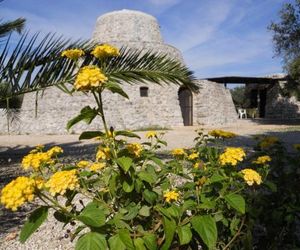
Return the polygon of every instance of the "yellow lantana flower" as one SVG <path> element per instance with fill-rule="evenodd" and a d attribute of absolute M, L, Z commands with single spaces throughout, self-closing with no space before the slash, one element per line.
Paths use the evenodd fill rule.
<path fill-rule="evenodd" d="M 95 172 L 104 168 L 106 165 L 105 163 L 94 163 L 88 168 L 92 171 Z"/>
<path fill-rule="evenodd" d="M 177 156 L 182 156 L 186 155 L 186 154 L 183 148 L 176 148 L 172 150 L 172 155 L 176 157 L 176 156 L 179 157 Z"/>
<path fill-rule="evenodd" d="M 167 202 L 169 203 L 173 201 L 177 201 L 179 197 L 179 193 L 175 191 L 168 191 L 164 193 L 164 197 L 166 201 Z"/>
<path fill-rule="evenodd" d="M 15 211 L 26 202 L 28 201 L 32 201 L 34 198 L 35 185 L 35 181 L 32 179 L 27 177 L 21 176 L 12 181 L 4 187 L 1 191 L 1 195 L 0 202 L 8 209 L 12 209 L 10 210 Z"/>
<path fill-rule="evenodd" d="M 88 161 L 84 160 L 80 161 L 75 165 L 80 168 L 85 168 L 91 165 L 92 164 Z"/>
<path fill-rule="evenodd" d="M 294 144 L 293 146 L 295 150 L 296 150 L 300 151 L 300 144 Z"/>
<path fill-rule="evenodd" d="M 30 168 L 32 168 L 36 171 L 45 164 L 52 164 L 55 162 L 51 159 L 51 155 L 46 152 L 38 152 L 36 153 L 31 153 L 26 156 L 22 159 L 22 164 L 21 164 L 23 169 L 27 170 Z"/>
<path fill-rule="evenodd" d="M 106 147 L 102 148 L 101 148 L 97 151 L 96 158 L 97 161 L 102 160 L 109 160 L 111 156 L 110 152 L 110 148 Z"/>
<path fill-rule="evenodd" d="M 63 153 L 63 149 L 62 148 L 58 146 L 55 146 L 53 147 L 46 152 L 51 156 L 49 157 L 51 157 L 55 156 L 59 154 Z"/>
<path fill-rule="evenodd" d="M 104 45 L 99 45 L 95 47 L 91 53 L 94 57 L 99 58 L 112 57 L 119 56 L 120 54 L 119 49 L 111 45 L 107 44 L 102 44 Z"/>
<path fill-rule="evenodd" d="M 59 193 L 61 195 L 65 194 L 66 190 L 73 190 L 79 187 L 79 182 L 78 178 L 76 174 L 77 173 L 75 169 L 67 171 L 59 171 L 52 175 L 45 185 L 48 188 L 51 195 L 54 196 Z"/>
<path fill-rule="evenodd" d="M 150 139 L 149 138 L 157 137 L 157 133 L 154 131 L 150 131 L 146 133 L 146 138 Z"/>
<path fill-rule="evenodd" d="M 211 130 L 213 131 L 209 131 L 208 134 L 214 137 L 218 138 L 222 137 L 220 138 L 231 138 L 236 137 L 236 134 L 233 133 L 228 131 L 220 130 Z"/>
<path fill-rule="evenodd" d="M 72 60 L 76 60 L 85 54 L 83 50 L 79 49 L 70 49 L 63 51 L 61 54 L 61 56 L 66 57 Z"/>
<path fill-rule="evenodd" d="M 79 91 L 88 91 L 94 88 L 100 87 L 104 82 L 108 80 L 108 78 L 102 73 L 101 69 L 95 66 L 85 66 L 79 70 L 79 72 L 77 76 L 74 84 L 74 88 Z"/>
<path fill-rule="evenodd" d="M 279 141 L 278 137 L 270 136 L 266 137 L 265 137 L 260 141 L 259 146 L 264 149 L 267 148 L 268 148 L 272 146 Z"/>
<path fill-rule="evenodd" d="M 193 160 L 198 158 L 199 157 L 199 153 L 193 153 L 189 155 L 188 158 L 189 160 Z"/>
<path fill-rule="evenodd" d="M 229 148 L 226 148 L 224 153 L 219 156 L 219 160 L 221 164 L 221 165 L 225 165 L 229 164 L 233 166 L 236 166 L 238 162 L 241 162 L 246 155 L 243 149 L 241 148 L 227 147 Z"/>
<path fill-rule="evenodd" d="M 263 156 L 258 157 L 254 162 L 253 160 L 253 163 L 258 164 L 264 164 L 271 161 L 271 157 L 267 155 Z"/>
<path fill-rule="evenodd" d="M 255 182 L 258 186 L 259 185 L 262 183 L 262 179 L 260 175 L 255 170 L 249 169 L 245 169 L 241 171 L 240 172 L 244 175 L 243 177 L 246 182 L 249 186 L 252 186 Z"/>
<path fill-rule="evenodd" d="M 127 145 L 127 150 L 128 150 L 131 155 L 132 153 L 135 157 L 139 157 L 140 156 L 143 149 L 142 145 L 138 143 L 132 143 Z"/>

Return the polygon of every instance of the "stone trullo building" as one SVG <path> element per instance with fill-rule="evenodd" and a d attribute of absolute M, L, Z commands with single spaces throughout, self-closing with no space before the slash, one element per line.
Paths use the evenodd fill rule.
<path fill-rule="evenodd" d="M 201 89 L 198 94 L 192 93 L 187 89 L 172 85 L 158 85 L 153 83 L 129 85 L 124 83 L 123 88 L 129 96 L 129 100 L 115 94 L 104 93 L 105 111 L 109 125 L 119 129 L 135 129 L 155 126 L 168 127 L 189 125 L 222 124 L 233 122 L 238 118 L 229 90 L 221 84 L 204 80 L 198 80 L 197 83 Z M 11 124 L 10 133 L 55 134 L 60 134 L 73 132 L 77 133 L 86 129 L 101 129 L 101 122 L 95 120 L 90 126 L 80 123 L 73 127 L 72 131 L 67 132 L 66 127 L 67 121 L 79 113 L 80 109 L 88 104 L 94 106 L 92 97 L 77 92 L 71 97 L 55 87 L 47 89 L 38 101 L 37 113 L 35 103 L 35 93 L 29 93 L 24 96 L 22 107 L 19 114 L 19 121 Z M 99 43 L 109 43 L 118 47 L 125 46 L 138 49 L 151 50 L 157 52 L 166 53 L 171 57 L 183 63 L 183 59 L 180 51 L 174 47 L 164 43 L 159 28 L 159 24 L 153 16 L 138 11 L 122 10 L 105 14 L 97 19 L 96 27 L 92 39 Z M 5 133 L 7 129 L 6 119 L 0 119 L 0 132 Z"/>

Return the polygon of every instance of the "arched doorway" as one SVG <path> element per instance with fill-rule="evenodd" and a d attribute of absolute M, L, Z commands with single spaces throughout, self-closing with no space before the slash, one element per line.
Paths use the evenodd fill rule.
<path fill-rule="evenodd" d="M 180 88 L 178 93 L 180 106 L 182 114 L 184 125 L 185 126 L 192 126 L 193 124 L 193 99 L 192 92 L 187 88 L 184 87 Z"/>

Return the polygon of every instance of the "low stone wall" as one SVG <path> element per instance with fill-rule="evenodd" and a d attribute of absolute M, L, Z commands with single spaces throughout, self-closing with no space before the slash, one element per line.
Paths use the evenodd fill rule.
<path fill-rule="evenodd" d="M 212 125 L 220 125 L 230 123 L 234 123 L 237 119 L 237 115 L 236 111 L 231 95 L 230 91 L 224 87 L 224 85 L 209 81 L 203 80 L 199 80 L 198 83 L 201 89 L 194 99 L 194 118 L 195 124 Z"/>
<path fill-rule="evenodd" d="M 285 97 L 280 94 L 280 87 L 279 85 L 275 85 L 267 92 L 266 109 L 266 118 L 277 119 L 300 119 L 300 101 L 299 101 L 293 96 L 289 98 Z M 284 88 L 284 83 L 280 83 Z"/>

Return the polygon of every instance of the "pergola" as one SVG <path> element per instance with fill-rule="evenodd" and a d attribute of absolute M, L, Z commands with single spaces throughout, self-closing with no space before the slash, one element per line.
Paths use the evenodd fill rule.
<path fill-rule="evenodd" d="M 276 77 L 253 77 L 235 76 L 222 76 L 224 77 L 219 77 L 205 78 L 205 80 L 207 80 L 215 82 L 224 84 L 226 87 L 226 84 L 230 83 L 231 84 L 275 84 L 279 82 L 280 81 L 284 81 L 288 80 L 288 76 Z"/>

